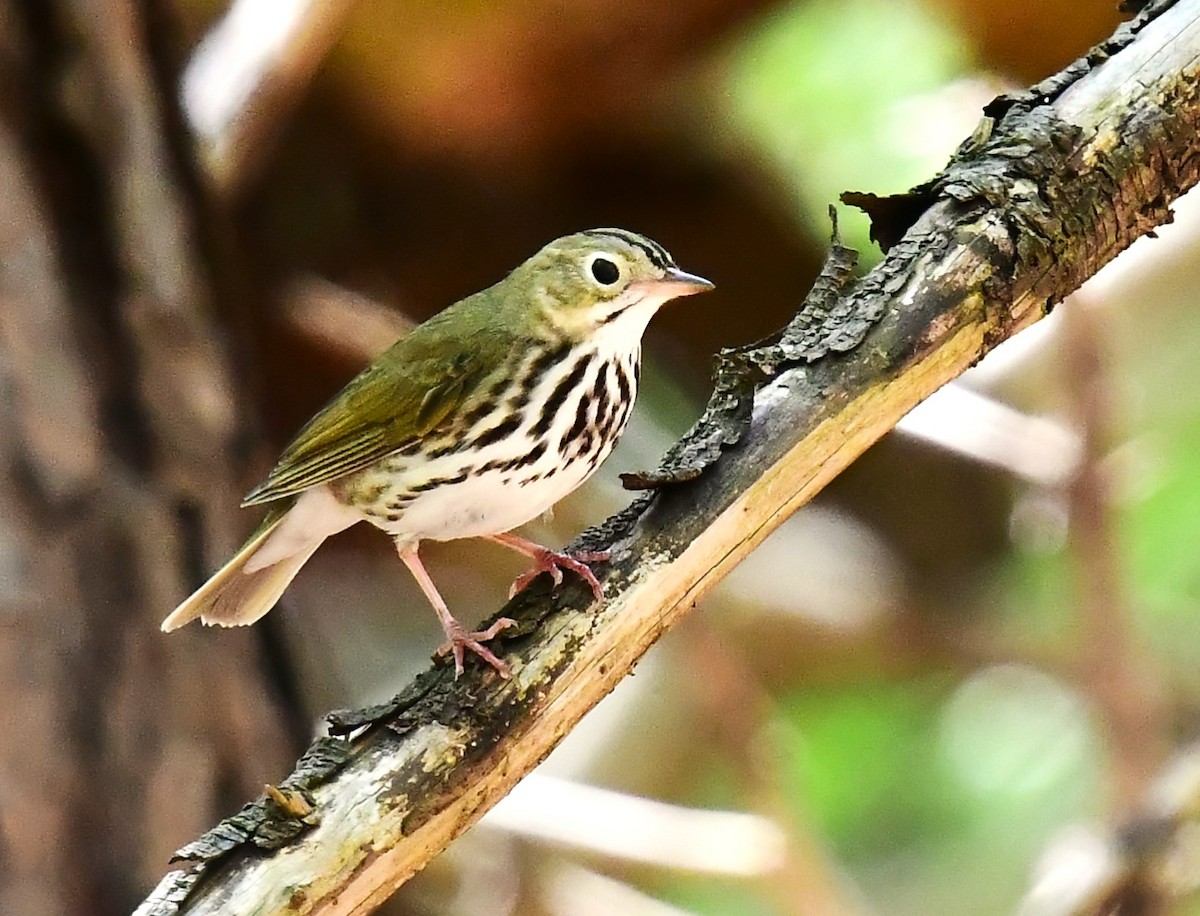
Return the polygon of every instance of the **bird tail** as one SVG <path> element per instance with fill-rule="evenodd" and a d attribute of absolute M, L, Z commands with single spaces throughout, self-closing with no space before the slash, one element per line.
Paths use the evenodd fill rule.
<path fill-rule="evenodd" d="M 271 609 L 303 565 L 324 540 L 324 535 L 299 545 L 299 549 L 267 565 L 255 569 L 251 561 L 282 523 L 288 510 L 273 512 L 234 556 L 200 588 L 176 608 L 160 625 L 164 632 L 172 631 L 198 618 L 206 625 L 241 626 L 254 623 Z"/>

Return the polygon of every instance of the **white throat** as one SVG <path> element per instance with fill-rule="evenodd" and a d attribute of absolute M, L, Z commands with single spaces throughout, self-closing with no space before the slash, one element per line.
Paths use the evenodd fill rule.
<path fill-rule="evenodd" d="M 608 315 L 616 315 L 600 325 L 593 334 L 592 340 L 600 353 L 631 353 L 639 351 L 643 335 L 650 320 L 664 303 L 672 297 L 627 291 L 609 303 Z"/>

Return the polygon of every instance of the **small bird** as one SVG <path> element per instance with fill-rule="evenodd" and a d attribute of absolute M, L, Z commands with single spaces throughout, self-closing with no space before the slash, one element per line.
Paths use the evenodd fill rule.
<path fill-rule="evenodd" d="M 542 514 L 588 479 L 611 451 L 627 423 L 638 387 L 641 339 L 651 317 L 667 300 L 713 289 L 711 282 L 681 270 L 661 244 L 623 229 L 602 228 L 555 239 L 496 284 L 454 304 L 412 330 L 357 376 L 295 436 L 265 480 L 248 493 L 241 505 L 268 505 L 270 512 L 237 554 L 161 623 L 167 632 L 198 618 L 207 625 L 250 625 L 270 610 L 299 570 L 325 539 L 363 519 L 386 532 L 436 612 L 447 638 L 439 653 L 451 653 L 458 676 L 467 649 L 507 677 L 510 668 L 483 644 L 515 621 L 503 617 L 483 631 L 470 631 L 452 616 L 418 556 L 420 541 L 483 537 L 532 558 L 532 569 L 514 581 L 511 596 L 544 571 L 559 585 L 566 569 L 584 578 L 598 600 L 603 589 L 588 564 L 608 559 L 604 553 L 570 554 L 554 551 L 512 533 L 513 529 Z"/>

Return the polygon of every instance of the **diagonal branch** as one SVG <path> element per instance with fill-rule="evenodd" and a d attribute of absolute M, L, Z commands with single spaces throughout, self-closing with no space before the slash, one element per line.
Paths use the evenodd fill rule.
<path fill-rule="evenodd" d="M 515 674 L 506 682 L 477 666 L 456 682 L 446 664 L 433 666 L 389 705 L 330 716 L 334 737 L 319 740 L 283 784 L 178 853 L 187 866 L 166 876 L 138 913 L 367 913 L 471 824 L 547 753 L 725 573 L 915 405 L 1017 331 L 1035 322 L 1135 239 L 1170 219 L 1169 204 L 1200 179 L 1200 0 L 1161 0 L 1075 65 L 1027 92 L 999 98 L 944 172 L 910 194 L 887 200 L 856 196 L 872 212 L 878 237 L 894 242 L 885 261 L 859 281 L 849 279 L 854 255 L 836 244 L 814 291 L 790 326 L 760 346 L 722 354 L 713 399 L 703 418 L 656 472 L 631 477 L 629 484 L 659 488 L 580 539 L 583 547 L 611 546 L 615 561 L 604 571 L 606 601 L 588 609 L 582 587 L 552 597 L 534 586 L 503 611 L 521 623 L 499 643 Z"/>

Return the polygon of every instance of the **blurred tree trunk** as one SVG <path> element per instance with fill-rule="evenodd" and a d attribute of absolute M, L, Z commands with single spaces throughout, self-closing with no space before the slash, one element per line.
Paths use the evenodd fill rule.
<path fill-rule="evenodd" d="M 194 632 L 165 641 L 157 622 L 198 581 L 208 544 L 219 550 L 233 545 L 234 474 L 246 413 L 231 385 L 229 339 L 212 311 L 217 263 L 187 140 L 170 93 L 169 20 L 154 0 L 0 0 L 0 496 L 0 914 L 127 913 L 176 847 L 268 778 L 282 773 L 301 736 L 288 733 L 262 654 L 251 633 L 224 636 L 220 652 L 198 651 L 205 635 Z"/>

